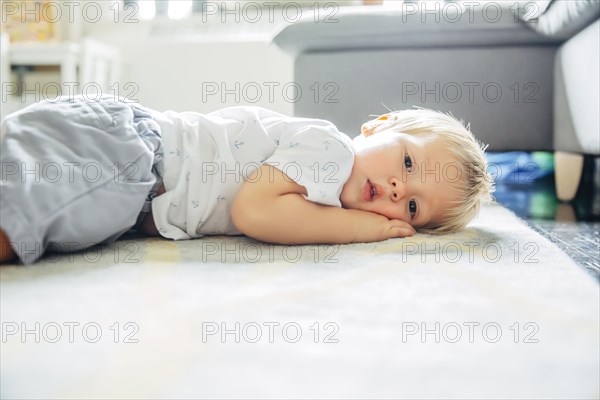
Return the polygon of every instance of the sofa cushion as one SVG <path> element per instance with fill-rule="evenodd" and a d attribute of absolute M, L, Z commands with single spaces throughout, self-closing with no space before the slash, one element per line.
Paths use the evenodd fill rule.
<path fill-rule="evenodd" d="M 528 20 L 528 24 L 532 29 L 536 31 L 552 37 L 569 38 L 573 36 L 600 17 L 600 1 L 596 0 L 553 0 L 545 12 L 539 13 L 537 23 L 533 18 Z M 523 20 L 527 20 L 528 15 L 519 15 Z"/>
<path fill-rule="evenodd" d="M 600 21 L 597 20 L 562 46 L 557 53 L 555 64 L 554 135 L 554 145 L 556 150 L 600 155 L 600 119 L 598 113 L 600 106 L 600 77 L 598 73 L 600 69 Z"/>
<path fill-rule="evenodd" d="M 513 14 L 510 2 L 471 2 L 470 8 L 459 2 L 450 2 L 439 7 L 436 13 L 434 5 L 423 3 L 403 3 L 401 7 L 340 7 L 329 19 L 324 21 L 324 13 L 316 23 L 313 15 L 305 15 L 296 23 L 286 26 L 274 37 L 273 41 L 284 50 L 293 54 L 318 51 L 394 48 L 404 48 L 496 46 L 500 45 L 505 46 L 559 43 L 563 41 L 544 35 L 530 29 Z"/>

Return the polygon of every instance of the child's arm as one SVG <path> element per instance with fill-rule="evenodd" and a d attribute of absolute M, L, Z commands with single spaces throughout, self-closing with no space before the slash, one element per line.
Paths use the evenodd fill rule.
<path fill-rule="evenodd" d="M 244 234 L 262 241 L 284 244 L 335 243 L 369 242 L 380 241 L 390 238 L 410 236 L 416 232 L 408 223 L 398 220 L 390 220 L 386 217 L 371 212 L 320 205 L 304 199 L 301 194 L 307 194 L 306 189 L 293 181 L 282 172 L 270 165 L 266 164 L 250 175 L 236 196 L 232 208 L 232 220 L 237 229 Z"/>

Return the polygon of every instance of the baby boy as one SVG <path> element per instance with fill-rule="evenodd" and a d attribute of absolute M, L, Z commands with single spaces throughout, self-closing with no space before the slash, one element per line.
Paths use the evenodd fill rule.
<path fill-rule="evenodd" d="M 246 235 L 265 242 L 290 244 L 371 242 L 414 235 L 416 230 L 426 233 L 450 233 L 464 228 L 493 190 L 482 147 L 462 123 L 444 113 L 423 109 L 388 112 L 364 124 L 353 141 L 328 120 L 291 117 L 259 107 L 232 107 L 206 114 L 194 112 L 159 112 L 122 99 L 105 95 L 93 100 L 79 96 L 37 103 L 7 116 L 2 122 L 0 156 L 0 263 L 17 259 L 28 265 L 48 251 L 66 252 L 112 242 L 131 229 L 175 240 L 198 238 L 207 235 Z"/>

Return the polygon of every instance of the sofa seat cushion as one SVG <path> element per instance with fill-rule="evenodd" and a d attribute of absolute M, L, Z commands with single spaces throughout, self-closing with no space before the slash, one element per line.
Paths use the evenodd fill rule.
<path fill-rule="evenodd" d="M 543 35 L 531 29 L 513 13 L 510 2 L 492 2 L 488 4 L 481 2 L 466 2 L 477 4 L 468 6 L 460 2 L 437 5 L 422 3 L 403 3 L 401 7 L 394 8 L 382 7 L 341 7 L 335 12 L 323 12 L 316 23 L 314 14 L 303 16 L 298 22 L 286 26 L 277 33 L 273 40 L 280 48 L 292 54 L 307 52 L 341 50 L 403 48 L 498 46 L 530 45 L 539 44 L 557 44 L 563 42 L 560 38 Z"/>

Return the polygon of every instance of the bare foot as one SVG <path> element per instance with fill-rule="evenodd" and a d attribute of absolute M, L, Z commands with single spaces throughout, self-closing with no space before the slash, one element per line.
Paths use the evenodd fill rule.
<path fill-rule="evenodd" d="M 10 244 L 10 240 L 2 229 L 0 229 L 0 264 L 5 264 L 9 262 L 14 260 L 17 256 Z"/>

